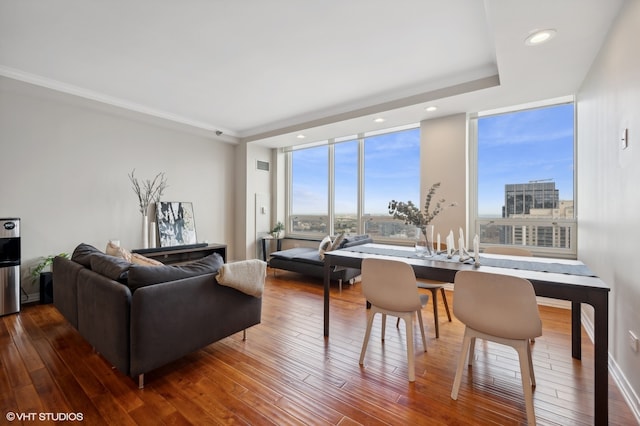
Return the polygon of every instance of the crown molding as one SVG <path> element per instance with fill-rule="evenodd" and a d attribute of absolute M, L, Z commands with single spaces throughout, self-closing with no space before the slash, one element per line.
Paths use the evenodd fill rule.
<path fill-rule="evenodd" d="M 103 104 L 174 123 L 184 128 L 184 126 L 192 128 L 198 133 L 211 137 L 224 142 L 236 144 L 240 141 L 235 133 L 227 129 L 223 129 L 217 126 L 153 108 L 147 106 L 69 84 L 48 78 L 3 66 L 0 66 L 0 75 L 9 78 L 34 85 L 97 102 Z"/>

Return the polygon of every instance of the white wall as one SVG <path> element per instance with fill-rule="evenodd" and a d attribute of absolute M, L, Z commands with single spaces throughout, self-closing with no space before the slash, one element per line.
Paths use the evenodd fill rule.
<path fill-rule="evenodd" d="M 152 123 L 149 119 L 69 95 L 0 77 L 0 217 L 17 216 L 22 219 L 22 285 L 26 292 L 39 297 L 38 285 L 32 285 L 28 270 L 42 256 L 72 251 L 79 242 L 86 242 L 103 250 L 109 239 L 120 239 L 122 247 L 137 248 L 141 246 L 141 216 L 138 210 L 138 203 L 127 176 L 135 167 L 138 178 L 151 178 L 161 171 L 165 172 L 169 185 L 163 198 L 167 201 L 189 201 L 193 203 L 198 240 L 226 243 L 233 254 L 234 205 L 234 183 L 233 166 L 235 146 L 191 133 Z"/>
<path fill-rule="evenodd" d="M 640 38 L 640 1 L 629 1 L 624 7 L 577 95 L 578 127 L 578 195 L 577 199 L 578 231 L 578 258 L 583 261 L 611 287 L 609 309 L 609 352 L 626 378 L 632 390 L 636 413 L 640 412 L 638 401 L 640 390 L 640 353 L 632 352 L 629 344 L 628 329 L 640 336 L 640 281 L 638 277 L 638 243 L 640 239 L 640 122 L 640 59 L 638 45 Z M 621 131 L 625 127 L 629 129 L 630 147 L 624 150 L 620 148 Z"/>
<path fill-rule="evenodd" d="M 244 183 L 244 186 L 236 185 L 237 197 L 237 216 L 244 224 L 243 229 L 239 226 L 237 238 L 238 243 L 237 260 L 257 258 L 259 252 L 258 247 L 258 235 L 269 232 L 272 227 L 271 202 L 266 203 L 266 218 L 259 218 L 259 223 L 262 223 L 262 229 L 256 229 L 256 193 L 267 199 L 271 199 L 272 175 L 273 171 L 271 161 L 272 154 L 271 149 L 248 143 L 238 147 L 237 163 L 238 171 L 244 170 L 244 182 L 242 176 L 238 176 L 238 183 Z M 257 170 L 256 164 L 258 160 L 270 163 L 270 171 Z"/>

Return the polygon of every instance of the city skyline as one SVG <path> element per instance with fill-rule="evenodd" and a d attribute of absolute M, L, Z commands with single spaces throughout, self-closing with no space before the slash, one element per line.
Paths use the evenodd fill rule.
<path fill-rule="evenodd" d="M 506 184 L 525 184 L 534 181 L 555 181 L 561 200 L 573 200 L 574 124 L 574 112 L 573 103 L 559 105 L 478 118 L 478 214 L 482 217 L 501 217 L 504 203 L 504 190 Z"/>

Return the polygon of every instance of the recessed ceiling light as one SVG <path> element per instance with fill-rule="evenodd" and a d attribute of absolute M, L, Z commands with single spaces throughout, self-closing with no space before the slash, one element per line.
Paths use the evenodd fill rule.
<path fill-rule="evenodd" d="M 297 137 L 299 139 L 304 139 L 305 137 L 306 136 L 302 134 L 298 134 Z"/>
<path fill-rule="evenodd" d="M 374 122 L 379 123 L 381 123 L 385 121 L 385 119 L 381 117 L 377 117 L 379 118 L 375 118 L 374 121 Z"/>
<path fill-rule="evenodd" d="M 541 44 L 546 42 L 552 39 L 556 34 L 556 29 L 545 29 L 543 30 L 538 30 L 531 32 L 525 40 L 525 44 L 529 46 L 533 46 Z"/>
<path fill-rule="evenodd" d="M 424 109 L 428 112 L 432 112 L 437 110 L 437 107 L 435 106 L 429 106 Z"/>

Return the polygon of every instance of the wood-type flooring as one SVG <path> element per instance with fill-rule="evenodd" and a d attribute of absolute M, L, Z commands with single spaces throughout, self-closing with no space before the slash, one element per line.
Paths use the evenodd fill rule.
<path fill-rule="evenodd" d="M 428 352 L 423 352 L 418 328 L 414 328 L 416 383 L 408 383 L 404 323 L 397 330 L 394 319 L 387 321 L 386 342 L 380 342 L 380 317 L 376 319 L 363 369 L 358 363 L 365 328 L 366 314 L 360 283 L 345 285 L 341 292 L 335 283 L 331 291 L 331 323 L 329 339 L 323 338 L 323 283 L 297 274 L 269 269 L 263 300 L 262 324 L 249 328 L 245 342 L 240 332 L 145 375 L 146 388 L 139 390 L 135 381 L 112 368 L 51 305 L 24 306 L 21 313 L 0 317 L 0 424 L 60 424 L 55 421 L 66 418 L 75 424 L 147 425 L 220 424 L 283 425 L 473 425 L 514 425 L 527 423 L 517 357 L 514 349 L 482 341 L 477 342 L 474 366 L 464 373 L 458 401 L 451 400 L 450 395 L 464 327 L 456 318 L 448 322 L 440 299 L 440 338 L 435 339 L 431 301 L 422 311 L 426 329 Z M 538 425 L 593 425 L 593 346 L 583 330 L 582 361 L 571 359 L 570 310 L 540 306 L 544 334 L 532 345 L 537 385 L 533 393 Z M 638 424 L 611 377 L 609 381 L 609 424 L 616 425 Z M 447 291 L 449 303 L 453 303 L 454 292 Z"/>

